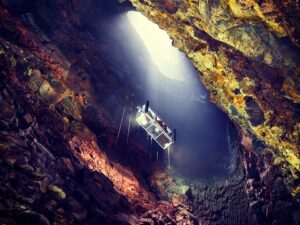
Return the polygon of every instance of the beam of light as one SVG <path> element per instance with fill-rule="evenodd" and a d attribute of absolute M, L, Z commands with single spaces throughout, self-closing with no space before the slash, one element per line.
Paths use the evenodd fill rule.
<path fill-rule="evenodd" d="M 223 155 L 228 156 L 228 149 L 226 143 L 225 124 L 227 117 L 215 106 L 210 103 L 208 99 L 208 93 L 200 81 L 198 72 L 185 55 L 172 46 L 172 42 L 167 34 L 141 14 L 133 11 L 125 13 L 118 22 L 120 31 L 124 31 L 127 34 L 122 36 L 120 32 L 116 32 L 116 36 L 124 46 L 125 52 L 132 61 L 133 67 L 137 72 L 132 73 L 133 77 L 132 82 L 138 95 L 144 100 L 149 99 L 153 108 L 164 120 L 167 124 L 179 130 L 179 134 L 173 146 L 175 151 L 170 152 L 172 168 L 179 173 L 192 179 L 197 178 L 211 179 L 215 176 L 222 176 L 227 171 L 219 166 L 214 159 L 219 155 Z M 164 142 L 166 150 L 171 147 Z M 141 123 L 145 122 L 142 118 Z"/>
<path fill-rule="evenodd" d="M 157 25 L 152 22 L 147 18 L 140 13 L 135 11 L 130 11 L 126 13 L 131 24 L 135 29 L 139 35 L 148 51 L 150 55 L 152 60 L 157 66 L 162 73 L 169 78 L 178 80 L 182 81 L 186 81 L 186 77 L 183 75 L 189 72 L 189 70 L 182 61 L 186 60 L 183 53 L 179 51 L 179 50 L 172 46 L 172 41 L 169 37 L 166 32 L 160 29 Z"/>

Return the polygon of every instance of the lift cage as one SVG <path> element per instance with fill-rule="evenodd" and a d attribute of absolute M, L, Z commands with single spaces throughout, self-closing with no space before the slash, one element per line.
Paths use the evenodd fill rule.
<path fill-rule="evenodd" d="M 176 130 L 174 129 L 172 133 L 172 131 L 162 120 L 162 119 L 158 117 L 156 113 L 149 107 L 149 101 L 148 101 L 143 105 L 138 107 L 136 118 L 137 123 L 146 131 L 148 135 L 150 135 L 152 139 L 156 141 L 163 149 L 167 148 L 175 142 L 176 138 Z"/>

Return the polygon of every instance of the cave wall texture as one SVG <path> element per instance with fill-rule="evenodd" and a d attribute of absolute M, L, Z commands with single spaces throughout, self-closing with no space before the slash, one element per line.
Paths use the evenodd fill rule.
<path fill-rule="evenodd" d="M 285 180 L 294 196 L 298 195 L 300 190 L 299 181 L 300 162 L 299 158 L 300 132 L 299 102 L 300 104 L 299 81 L 300 52 L 299 47 L 299 16 L 299 3 L 295 1 L 241 1 L 229 0 L 189 1 L 163 0 L 159 1 L 143 0 L 131 0 L 134 6 L 168 33 L 173 40 L 173 45 L 186 53 L 200 73 L 200 78 L 210 93 L 211 101 L 215 102 L 229 117 L 243 128 L 244 132 L 256 137 L 263 142 L 270 148 L 274 155 L 276 163 L 280 164 L 287 176 Z"/>
<path fill-rule="evenodd" d="M 113 103 L 104 97 L 114 97 L 114 93 L 125 93 L 127 85 L 120 85 L 125 80 L 120 80 L 116 73 L 129 74 L 122 61 L 122 54 L 115 43 L 106 34 L 110 27 L 105 20 L 101 20 L 102 16 L 113 12 L 116 2 L 105 4 L 100 1 L 77 2 L 67 1 L 1 1 L 0 15 L 1 99 L 1 169 L 0 219 L 2 224 L 128 224 L 128 215 L 140 214 L 147 209 L 155 207 L 154 197 L 144 188 L 142 177 L 123 166 L 115 160 L 116 154 L 109 159 L 104 152 L 105 149 L 114 149 L 117 127 L 110 116 L 112 111 L 107 110 L 106 104 Z M 139 175 L 146 172 L 142 170 L 148 167 L 148 161 L 144 160 L 143 148 L 132 143 L 126 153 L 118 152 L 118 156 L 132 153 L 132 157 L 127 157 L 127 163 L 139 168 Z M 103 41 L 96 42 L 92 21 L 99 19 Z M 120 111 L 123 99 L 116 94 L 114 111 Z M 117 68 L 112 68 L 112 64 L 118 64 Z M 101 140 L 102 147 L 97 140 Z"/>
<path fill-rule="evenodd" d="M 241 1 L 229 0 L 130 0 L 134 6 L 168 33 L 173 40 L 173 45 L 185 52 L 199 72 L 200 78 L 210 93 L 210 98 L 229 116 L 236 126 L 232 128 L 232 150 L 236 156 L 229 178 L 211 186 L 199 184 L 191 186 L 186 193 L 179 193 L 171 177 L 159 170 L 153 174 L 147 151 L 134 135 L 128 145 L 124 140 L 120 140 L 120 149 L 115 149 L 119 116 L 130 86 L 128 79 L 135 70 L 132 66 L 133 62 L 124 56 L 120 41 L 108 35 L 111 29 L 108 19 L 123 12 L 134 9 L 128 1 L 81 0 L 0 0 L 0 224 L 218 224 L 226 225 L 259 224 L 300 224 L 299 198 L 300 194 L 300 151 L 300 83 L 299 79 L 300 67 L 300 19 L 299 2 L 284 0 Z"/>

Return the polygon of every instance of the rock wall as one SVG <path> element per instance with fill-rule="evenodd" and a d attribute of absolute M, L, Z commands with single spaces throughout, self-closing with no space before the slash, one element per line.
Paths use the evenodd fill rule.
<path fill-rule="evenodd" d="M 200 73 L 203 82 L 211 93 L 211 100 L 217 104 L 241 127 L 240 134 L 233 135 L 239 142 L 232 148 L 237 152 L 236 165 L 227 181 L 222 181 L 213 186 L 195 185 L 178 196 L 176 192 L 168 193 L 174 186 L 168 183 L 169 188 L 161 190 L 150 183 L 151 168 L 146 149 L 133 137 L 129 144 L 121 140 L 119 147 L 115 148 L 120 113 L 130 87 L 126 81 L 132 72 L 129 60 L 124 57 L 118 43 L 107 35 L 111 25 L 106 22 L 109 16 L 132 8 L 128 3 L 115 1 L 30 0 L 12 1 L 1 0 L 0 5 L 0 105 L 0 222 L 7 224 L 199 224 L 297 224 L 299 220 L 299 157 L 299 95 L 298 89 L 299 45 L 297 4 L 292 2 L 244 2 L 230 1 L 226 2 L 174 1 L 169 0 L 151 1 L 133 1 L 134 5 L 168 32 L 172 38 L 175 46 L 186 52 Z"/>
<path fill-rule="evenodd" d="M 207 1 L 197 0 L 186 0 L 182 1 L 170 0 L 153 1 L 149 0 L 131 0 L 134 6 L 146 16 L 157 24 L 168 33 L 173 40 L 173 45 L 186 53 L 200 73 L 200 78 L 210 93 L 211 100 L 227 113 L 229 117 L 243 128 L 245 132 L 262 141 L 269 147 L 275 158 L 275 164 L 279 164 L 284 174 L 286 184 L 293 195 L 298 197 L 299 191 L 299 178 L 300 164 L 299 153 L 300 127 L 299 106 L 300 101 L 299 86 L 299 4 L 295 1 L 259 1 L 211 0 Z"/>
<path fill-rule="evenodd" d="M 100 221 L 118 224 L 113 214 L 118 211 L 116 206 L 127 207 L 128 203 L 125 197 L 119 194 L 114 188 L 114 184 L 98 170 L 88 166 L 80 157 L 73 156 L 73 151 L 64 137 L 68 126 L 62 116 L 56 113 L 44 102 L 42 97 L 53 100 L 55 96 L 50 93 L 54 91 L 48 83 L 45 95 L 43 93 L 44 87 L 41 74 L 36 71 L 31 75 L 32 87 L 40 87 L 35 91 L 40 92 L 41 96 L 36 95 L 22 80 L 28 76 L 25 62 L 34 61 L 30 55 L 19 55 L 1 44 L 1 110 L 1 155 L 0 159 L 1 177 L 1 187 L 0 222 L 6 224 L 76 224 L 81 223 L 96 224 Z M 82 151 L 79 145 L 77 151 Z"/>
<path fill-rule="evenodd" d="M 106 104 L 105 92 L 113 96 L 112 90 L 117 90 L 121 81 L 109 67 L 118 60 L 107 63 L 107 42 L 97 43 L 91 34 L 77 24 L 80 20 L 82 24 L 89 13 L 103 16 L 103 10 L 109 10 L 116 3 L 105 5 L 92 1 L 85 4 L 68 2 L 14 1 L 0 1 L 0 81 L 1 85 L 0 98 L 1 105 L 0 120 L 0 168 L 1 173 L 0 186 L 0 222 L 6 224 L 120 224 L 137 223 L 136 217 L 146 211 L 155 207 L 157 200 L 154 193 L 149 191 L 145 184 L 147 180 L 147 166 L 139 170 L 140 164 L 147 165 L 142 159 L 146 156 L 144 148 L 133 143 L 122 154 L 118 152 L 114 158 L 104 152 L 115 148 L 117 128 Z M 129 153 L 139 152 L 129 159 L 138 162 L 133 165 L 135 171 L 117 157 L 122 158 L 124 153 Z M 94 87 L 96 75 L 104 87 Z M 122 94 L 115 104 L 125 101 Z M 111 46 L 118 50 L 118 46 L 107 40 Z M 125 91 L 127 87 L 123 86 L 118 90 Z M 63 23 L 62 17 L 70 19 Z M 122 108 L 114 107 L 116 113 Z M 119 70 L 125 69 L 120 66 Z M 103 31 L 108 28 L 104 26 Z"/>

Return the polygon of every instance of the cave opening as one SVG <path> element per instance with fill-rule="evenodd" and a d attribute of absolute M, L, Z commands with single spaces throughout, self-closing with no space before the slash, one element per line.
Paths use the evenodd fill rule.
<path fill-rule="evenodd" d="M 222 178 L 226 179 L 228 176 L 230 139 L 228 132 L 231 123 L 225 114 L 219 108 L 209 101 L 208 93 L 199 79 L 199 74 L 186 56 L 176 48 L 172 46 L 172 42 L 168 35 L 155 24 L 150 21 L 140 13 L 135 11 L 129 11 L 121 14 L 115 24 L 112 35 L 121 45 L 122 50 L 127 60 L 131 62 L 131 71 L 130 76 L 126 79 L 129 84 L 131 91 L 133 110 L 125 114 L 125 121 L 135 115 L 135 107 L 148 100 L 150 100 L 151 107 L 164 119 L 167 124 L 176 129 L 178 133 L 177 140 L 172 148 L 170 156 L 171 169 L 173 174 L 188 180 L 202 180 L 209 182 Z M 147 148 L 150 153 L 150 158 L 152 162 L 159 161 L 163 161 L 167 164 L 167 153 L 149 140 L 144 133 L 139 130 L 137 124 L 131 124 L 131 135 L 137 136 L 139 141 Z M 121 109 L 116 116 L 116 123 L 119 123 L 121 116 Z M 126 135 L 127 125 L 123 125 L 123 135 Z M 131 104 L 129 99 L 127 106 Z"/>

